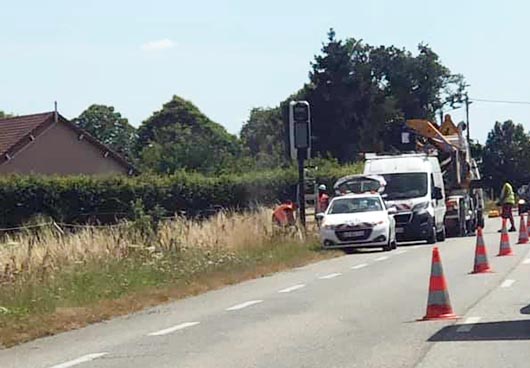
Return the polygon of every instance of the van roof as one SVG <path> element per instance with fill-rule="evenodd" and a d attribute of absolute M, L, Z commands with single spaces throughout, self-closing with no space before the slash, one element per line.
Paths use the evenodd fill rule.
<path fill-rule="evenodd" d="M 441 172 L 437 158 L 434 156 L 422 155 L 418 155 L 381 156 L 374 158 L 367 158 L 365 163 L 364 174 L 382 174 L 418 172 Z"/>

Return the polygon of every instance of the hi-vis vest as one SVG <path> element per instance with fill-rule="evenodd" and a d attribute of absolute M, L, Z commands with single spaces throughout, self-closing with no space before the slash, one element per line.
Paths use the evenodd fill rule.
<path fill-rule="evenodd" d="M 501 196 L 501 200 L 502 204 L 509 204 L 514 205 L 515 203 L 515 195 L 512 187 L 509 183 L 505 183 L 502 190 Z"/>

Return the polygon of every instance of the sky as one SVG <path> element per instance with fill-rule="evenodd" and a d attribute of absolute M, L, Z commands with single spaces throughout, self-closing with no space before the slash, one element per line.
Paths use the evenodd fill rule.
<path fill-rule="evenodd" d="M 175 95 L 189 99 L 213 120 L 225 126 L 229 132 L 238 134 L 252 107 L 274 106 L 301 87 L 307 81 L 311 61 L 319 52 L 330 26 L 335 29 L 339 38 L 354 37 L 372 45 L 393 45 L 412 50 L 421 42 L 429 44 L 453 73 L 463 74 L 469 86 L 469 97 L 479 99 L 530 101 L 529 44 L 527 38 L 530 33 L 530 1 L 464 1 L 388 0 L 300 1 L 202 0 L 186 1 L 176 0 L 124 1 L 20 0 L 16 1 L 0 0 L 0 110 L 21 115 L 52 110 L 54 101 L 58 101 L 59 110 L 66 118 L 75 118 L 92 103 L 112 105 L 136 127 Z M 470 109 L 471 137 L 484 142 L 495 121 L 513 120 L 530 130 L 530 105 L 474 102 Z M 452 111 L 455 122 L 464 119 L 464 110 Z"/>

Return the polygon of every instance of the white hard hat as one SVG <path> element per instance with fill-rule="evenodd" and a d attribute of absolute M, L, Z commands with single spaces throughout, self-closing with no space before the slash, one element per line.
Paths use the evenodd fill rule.
<path fill-rule="evenodd" d="M 322 184 L 320 185 L 319 185 L 318 189 L 321 190 L 326 190 L 326 188 L 327 190 L 326 185 Z"/>

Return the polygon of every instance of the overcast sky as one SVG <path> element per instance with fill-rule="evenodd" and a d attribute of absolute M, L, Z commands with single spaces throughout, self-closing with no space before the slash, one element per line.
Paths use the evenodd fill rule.
<path fill-rule="evenodd" d="M 0 28 L 0 109 L 17 114 L 24 114 L 52 110 L 54 100 L 58 100 L 60 112 L 72 119 L 92 103 L 113 105 L 136 126 L 175 94 L 191 100 L 213 120 L 222 124 L 232 133 L 238 133 L 251 108 L 258 106 L 273 106 L 306 83 L 311 59 L 319 50 L 329 28 L 334 27 L 339 38 L 354 37 L 374 45 L 394 45 L 413 50 L 419 42 L 428 43 L 441 57 L 443 63 L 456 73 L 462 73 L 470 85 L 470 97 L 484 99 L 530 101 L 529 45 L 527 38 L 530 33 L 530 3 L 523 1 L 396 1 L 392 0 L 350 1 L 266 1 L 234 0 L 188 1 L 172 0 L 128 1 L 2 0 Z M 471 135 L 483 142 L 495 120 L 512 119 L 530 129 L 530 105 L 478 103 L 471 106 Z M 463 111 L 454 111 L 455 121 L 463 118 Z"/>

